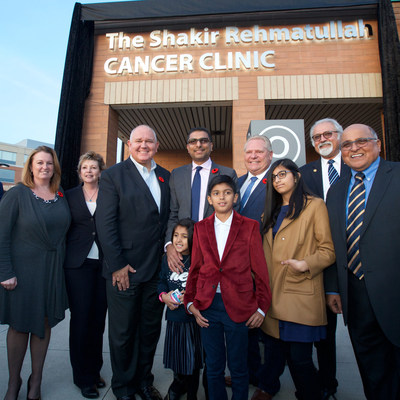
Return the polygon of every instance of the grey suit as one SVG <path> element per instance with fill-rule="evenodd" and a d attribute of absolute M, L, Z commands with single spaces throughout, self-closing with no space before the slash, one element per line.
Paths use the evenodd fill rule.
<path fill-rule="evenodd" d="M 192 169 L 192 164 L 187 164 L 172 171 L 169 182 L 171 199 L 170 200 L 170 213 L 167 227 L 166 238 L 166 242 L 170 241 L 174 225 L 181 219 L 191 217 L 191 191 Z M 212 165 L 208 182 L 210 182 L 215 176 L 222 175 L 227 175 L 232 177 L 237 184 L 237 176 L 235 171 L 231 168 L 219 165 L 212 162 Z M 205 202 L 203 219 L 209 216 L 214 212 L 213 207 L 209 205 L 206 197 L 203 201 Z M 235 208 L 240 204 L 238 202 Z"/>

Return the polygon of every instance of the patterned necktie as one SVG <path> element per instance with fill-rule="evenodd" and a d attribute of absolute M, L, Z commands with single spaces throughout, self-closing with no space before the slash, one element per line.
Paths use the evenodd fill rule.
<path fill-rule="evenodd" d="M 191 193 L 191 217 L 193 221 L 198 222 L 199 220 L 199 212 L 200 200 L 201 184 L 201 180 L 200 171 L 203 167 L 197 165 L 196 170 L 192 184 Z"/>
<path fill-rule="evenodd" d="M 361 260 L 359 252 L 359 242 L 365 209 L 365 187 L 363 179 L 366 177 L 362 172 L 358 172 L 355 176 L 355 182 L 351 190 L 349 197 L 348 206 L 347 229 L 347 252 L 348 268 L 361 280 L 364 276 L 361 266 Z"/>
<path fill-rule="evenodd" d="M 247 187 L 244 194 L 242 199 L 241 200 L 240 212 L 242 212 L 242 211 L 246 204 L 249 197 L 250 197 L 251 191 L 254 185 L 258 178 L 254 176 L 250 179 L 250 182 Z"/>
<path fill-rule="evenodd" d="M 336 169 L 333 164 L 334 162 L 334 160 L 332 159 L 328 161 L 329 166 L 328 167 L 328 173 L 329 183 L 331 187 L 339 178 L 339 175 Z"/>

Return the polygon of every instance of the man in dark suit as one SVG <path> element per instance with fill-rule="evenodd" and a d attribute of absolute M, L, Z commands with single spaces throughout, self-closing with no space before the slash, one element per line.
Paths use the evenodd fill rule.
<path fill-rule="evenodd" d="M 267 172 L 270 166 L 273 155 L 272 148 L 270 141 L 266 136 L 255 136 L 249 138 L 246 142 L 244 149 L 244 162 L 248 173 L 242 176 L 238 180 L 238 184 L 241 199 L 240 204 L 240 214 L 259 222 L 261 228 L 261 217 L 263 213 L 265 205 L 266 185 L 266 180 Z"/>
<path fill-rule="evenodd" d="M 240 192 L 240 214 L 259 222 L 261 231 L 261 217 L 263 213 L 265 205 L 266 189 L 266 177 L 273 155 L 271 144 L 269 140 L 266 136 L 255 136 L 250 138 L 245 142 L 244 153 L 244 161 L 247 171 L 247 173 L 238 179 L 238 185 Z M 258 375 L 261 364 L 260 350 L 259 346 L 260 330 L 257 328 L 248 330 L 248 354 L 247 361 L 249 373 L 249 382 L 257 387 L 259 386 Z M 230 383 L 227 376 L 228 385 Z"/>
<path fill-rule="evenodd" d="M 341 178 L 349 174 L 349 167 L 345 165 L 342 159 L 340 149 L 340 140 L 343 130 L 341 125 L 335 119 L 325 118 L 314 123 L 310 130 L 310 138 L 315 150 L 320 156 L 318 160 L 308 163 L 300 168 L 302 176 L 309 189 L 317 196 L 326 200 L 326 196 L 330 186 L 334 184 Z M 327 316 L 328 320 L 327 329 L 327 338 L 316 343 L 320 379 L 323 390 L 323 399 L 327 399 L 336 393 L 338 383 L 336 379 L 336 338 L 337 316 L 327 306 Z"/>
<path fill-rule="evenodd" d="M 351 174 L 339 181 L 328 193 L 327 204 L 336 255 L 336 263 L 326 270 L 325 278 L 328 304 L 335 313 L 343 313 L 344 320 L 347 325 L 363 383 L 366 398 L 373 400 L 396 400 L 400 398 L 400 274 L 398 249 L 400 241 L 400 164 L 383 160 L 379 156 L 381 144 L 375 132 L 367 125 L 355 124 L 345 129 L 341 141 L 342 160 L 351 168 Z"/>
<path fill-rule="evenodd" d="M 192 159 L 192 163 L 180 167 L 173 170 L 171 174 L 170 183 L 171 200 L 170 203 L 170 213 L 166 235 L 166 248 L 168 260 L 168 264 L 171 269 L 177 272 L 182 265 L 181 257 L 176 251 L 171 243 L 171 238 L 173 227 L 180 219 L 187 218 L 191 218 L 196 222 L 211 215 L 214 210 L 207 200 L 207 187 L 212 178 L 219 175 L 227 175 L 232 177 L 236 184 L 237 178 L 236 172 L 230 168 L 216 164 L 211 160 L 210 155 L 213 149 L 212 138 L 210 132 L 205 128 L 201 127 L 197 127 L 190 130 L 187 137 L 187 150 Z"/>
<path fill-rule="evenodd" d="M 156 134 L 149 126 L 140 125 L 133 130 L 128 142 L 130 158 L 104 171 L 101 177 L 96 220 L 100 242 L 104 253 L 104 274 L 107 280 L 107 296 L 109 315 L 109 336 L 111 359 L 113 373 L 112 384 L 113 392 L 119 400 L 133 400 L 136 392 L 145 400 L 161 400 L 161 395 L 153 386 L 154 377 L 151 372 L 155 352 L 160 333 L 163 304 L 159 302 L 157 294 L 157 284 L 166 226 L 169 212 L 169 172 L 155 163 L 153 159 L 158 147 Z"/>

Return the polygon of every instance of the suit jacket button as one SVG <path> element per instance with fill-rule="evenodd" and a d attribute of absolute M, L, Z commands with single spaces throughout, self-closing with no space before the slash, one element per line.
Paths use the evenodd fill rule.
<path fill-rule="evenodd" d="M 216 286 L 214 285 L 212 285 L 213 290 Z"/>
<path fill-rule="evenodd" d="M 282 240 L 285 240 L 285 237 L 282 237 Z"/>
<path fill-rule="evenodd" d="M 221 272 L 224 270 L 221 268 L 218 270 Z"/>
<path fill-rule="evenodd" d="M 92 235 L 95 236 L 96 234 L 96 232 L 92 232 Z"/>

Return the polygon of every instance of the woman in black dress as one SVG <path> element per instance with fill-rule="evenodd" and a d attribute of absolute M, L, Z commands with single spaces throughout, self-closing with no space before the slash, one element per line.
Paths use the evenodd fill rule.
<path fill-rule="evenodd" d="M 59 187 L 61 174 L 59 162 L 53 149 L 46 146 L 40 146 L 31 153 L 25 164 L 22 176 L 22 183 L 12 188 L 3 196 L 0 207 L 0 323 L 9 325 L 7 336 L 7 350 L 9 370 L 9 381 L 5 400 L 16 400 L 22 383 L 20 373 L 29 342 L 32 364 L 32 371 L 28 381 L 28 400 L 39 399 L 43 368 L 51 333 L 51 328 L 63 319 L 67 303 L 63 266 L 65 250 L 65 238 L 70 222 L 70 212 L 62 191 Z"/>
<path fill-rule="evenodd" d="M 81 155 L 78 166 L 78 174 L 82 184 L 66 192 L 66 197 L 71 211 L 72 221 L 67 237 L 67 246 L 64 266 L 67 290 L 71 315 L 69 344 L 70 348 L 70 358 L 73 371 L 73 381 L 81 390 L 82 395 L 87 398 L 99 398 L 98 388 L 105 388 L 105 383 L 100 374 L 103 361 L 102 355 L 103 337 L 107 307 L 106 298 L 105 280 L 102 276 L 101 259 L 101 250 L 98 242 L 95 223 L 96 213 L 96 203 L 98 191 L 98 184 L 101 172 L 104 168 L 104 162 L 102 156 L 91 151 Z"/>

